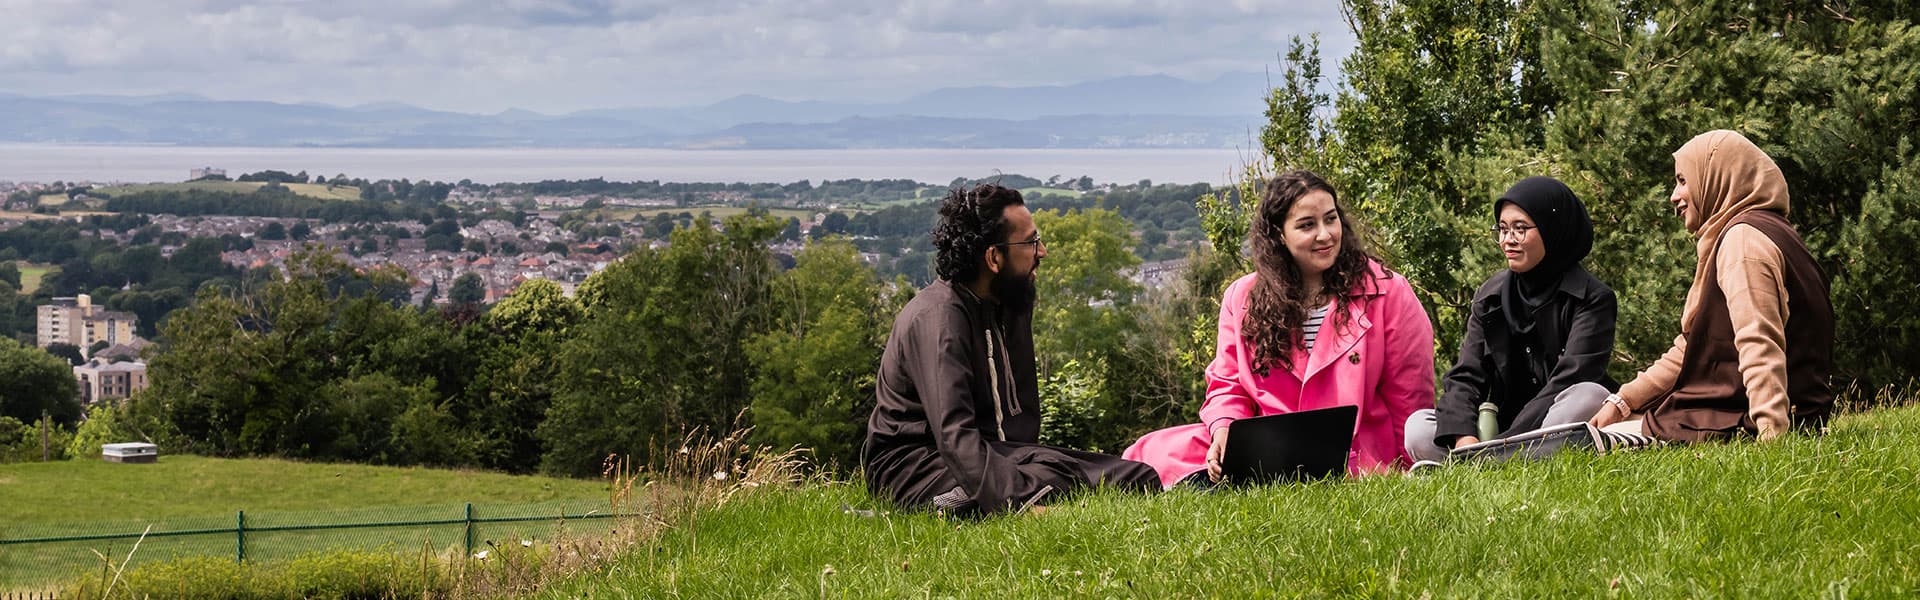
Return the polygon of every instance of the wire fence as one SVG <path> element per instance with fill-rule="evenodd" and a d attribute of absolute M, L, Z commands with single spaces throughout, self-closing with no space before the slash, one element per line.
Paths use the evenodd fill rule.
<path fill-rule="evenodd" d="M 469 557 L 494 543 L 546 540 L 563 531 L 571 535 L 593 534 L 614 529 L 611 517 L 629 516 L 612 512 L 606 500 L 571 500 L 529 504 L 462 504 L 321 511 L 255 512 L 241 511 L 221 517 L 179 518 L 156 522 L 104 520 L 69 524 L 0 524 L 0 590 L 33 588 L 95 574 L 125 561 L 128 571 L 146 563 L 191 556 L 224 556 L 239 561 L 271 561 L 320 552 L 345 550 L 419 552 L 448 557 Z"/>

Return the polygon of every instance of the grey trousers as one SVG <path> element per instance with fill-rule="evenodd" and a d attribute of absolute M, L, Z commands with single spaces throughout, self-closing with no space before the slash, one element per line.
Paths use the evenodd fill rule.
<path fill-rule="evenodd" d="M 1542 428 L 1586 421 L 1596 415 L 1610 392 L 1598 383 L 1585 382 L 1570 386 L 1555 397 L 1554 402 L 1543 420 Z M 1412 414 L 1404 425 L 1405 449 L 1415 461 L 1428 461 L 1447 462 L 1449 449 L 1443 448 L 1433 442 L 1438 427 L 1434 409 L 1422 409 Z"/>

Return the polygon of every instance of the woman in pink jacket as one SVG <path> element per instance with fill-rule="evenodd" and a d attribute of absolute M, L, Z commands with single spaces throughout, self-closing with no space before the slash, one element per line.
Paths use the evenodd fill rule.
<path fill-rule="evenodd" d="M 1433 336 L 1431 322 L 1405 278 L 1389 271 L 1367 252 L 1330 184 L 1309 171 L 1291 171 L 1269 181 L 1250 231 L 1256 271 L 1233 282 L 1222 299 L 1216 357 L 1206 371 L 1208 389 L 1198 423 L 1151 432 L 1127 449 L 1123 457 L 1153 465 L 1167 488 L 1190 478 L 1199 483 L 1218 480 L 1229 423 L 1234 419 L 1355 404 L 1360 410 L 1347 465 L 1351 474 L 1401 470 L 1411 463 L 1404 450 L 1404 424 L 1413 411 L 1434 406 Z"/>

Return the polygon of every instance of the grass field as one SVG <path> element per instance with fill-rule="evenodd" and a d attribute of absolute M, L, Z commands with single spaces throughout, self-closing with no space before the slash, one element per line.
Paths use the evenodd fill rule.
<path fill-rule="evenodd" d="M 70 202 L 70 198 L 64 193 L 46 194 L 39 197 L 38 204 L 44 206 L 59 206 L 64 205 Z"/>
<path fill-rule="evenodd" d="M 703 211 L 710 212 L 715 219 L 722 219 L 730 216 L 748 213 L 749 208 L 745 207 L 723 206 L 702 206 L 686 208 L 626 209 L 604 209 L 606 215 L 611 219 L 618 219 L 630 221 L 643 220 L 661 213 L 675 215 L 684 212 L 697 216 Z M 801 209 L 781 208 L 767 208 L 769 214 L 780 219 L 795 218 L 803 220 L 809 219 L 818 211 Z"/>
<path fill-rule="evenodd" d="M 62 210 L 59 214 L 55 215 L 14 211 L 0 211 L 0 219 L 15 219 L 34 220 L 57 219 L 71 219 L 77 217 L 100 215 L 111 215 L 116 213 L 104 211 L 78 210 Z"/>
<path fill-rule="evenodd" d="M 912 196 L 904 196 L 894 199 L 875 202 L 852 202 L 840 204 L 844 208 L 850 207 L 864 210 L 876 210 L 896 206 L 907 205 L 940 199 L 945 194 L 944 190 L 922 190 Z"/>
<path fill-rule="evenodd" d="M 111 196 L 149 191 L 183 191 L 192 189 L 241 193 L 251 193 L 266 184 L 258 182 L 210 181 L 194 181 L 192 182 L 156 184 L 143 184 L 102 188 L 95 190 L 99 194 Z M 294 194 L 325 200 L 359 200 L 359 188 L 355 186 L 333 186 L 322 184 L 295 184 L 285 184 Z"/>
<path fill-rule="evenodd" d="M 1565 454 L 1543 463 L 1456 467 L 1423 475 L 1201 493 L 1185 490 L 1147 497 L 1102 492 L 1071 499 L 1041 514 L 958 521 L 916 513 L 889 513 L 856 485 L 820 486 L 758 494 L 706 514 L 602 572 L 546 589 L 543 597 L 911 597 L 1008 598 L 1075 597 L 1388 597 L 1401 598 L 1670 597 L 1798 598 L 1911 597 L 1920 591 L 1920 527 L 1920 410 L 1909 408 L 1841 418 L 1827 437 L 1658 449 L 1610 456 Z M 843 506 L 877 511 L 873 518 L 846 513 Z"/>
<path fill-rule="evenodd" d="M 31 294 L 37 290 L 42 280 L 58 267 L 21 262 L 14 263 L 21 273 L 21 288 L 18 293 Z"/>
<path fill-rule="evenodd" d="M 605 482 L 464 471 L 304 463 L 263 459 L 240 460 L 166 455 L 157 465 L 127 465 L 88 460 L 0 465 L 0 538 L 11 539 L 138 532 L 151 523 L 159 531 L 235 528 L 238 511 L 245 510 L 251 527 L 285 524 L 411 521 L 461 519 L 465 502 L 496 515 L 512 506 L 605 506 L 607 495 Z M 250 558 L 284 558 L 327 548 L 430 547 L 437 549 L 459 544 L 464 538 L 463 524 L 365 529 L 255 533 L 247 538 Z M 74 567 L 94 563 L 91 550 L 128 552 L 131 539 L 0 547 L 0 590 L 72 577 Z M 235 534 L 217 535 L 156 538 L 143 542 L 136 563 L 184 556 L 235 556 Z M 505 539 L 525 528 L 551 528 L 549 523 L 495 524 L 483 528 L 484 539 Z"/>
<path fill-rule="evenodd" d="M 1056 188 L 1036 187 L 1034 188 L 1028 188 L 1021 191 L 1024 196 L 1047 195 L 1060 196 L 1076 198 L 1082 195 L 1082 192 L 1066 189 Z"/>
<path fill-rule="evenodd" d="M 0 211 L 0 219 L 19 219 L 30 220 L 53 219 L 61 218 L 61 215 L 50 215 L 30 212 L 10 211 Z"/>

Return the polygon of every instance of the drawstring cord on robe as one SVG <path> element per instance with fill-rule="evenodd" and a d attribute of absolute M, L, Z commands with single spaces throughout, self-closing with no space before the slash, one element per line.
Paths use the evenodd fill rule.
<path fill-rule="evenodd" d="M 1004 340 L 999 337 L 997 331 L 990 327 L 984 331 L 987 342 L 987 354 L 990 362 L 989 369 L 990 382 L 992 389 L 997 433 L 1001 442 L 1007 440 L 1004 428 L 1004 419 L 1008 414 L 1017 415 L 1022 414 L 1022 410 L 1011 396 L 1003 398 L 1000 377 L 1004 373 L 1009 383 L 1013 380 L 1009 364 L 1002 362 L 1004 359 L 1010 363 L 1010 358 L 1005 356 Z M 996 353 L 996 346 L 1000 351 Z"/>

